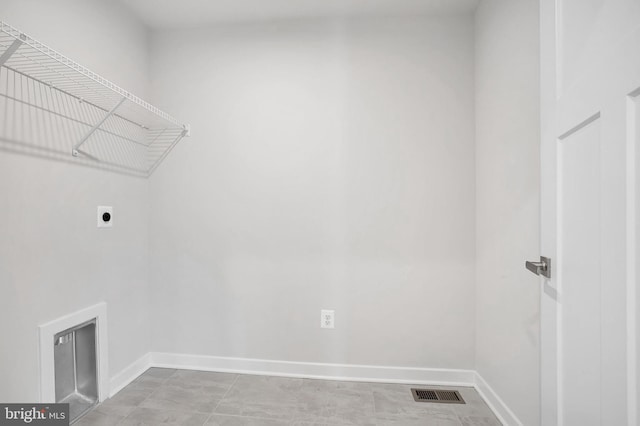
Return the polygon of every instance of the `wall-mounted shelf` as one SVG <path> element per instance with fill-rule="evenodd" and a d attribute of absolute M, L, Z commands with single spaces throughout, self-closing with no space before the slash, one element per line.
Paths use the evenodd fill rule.
<path fill-rule="evenodd" d="M 189 127 L 146 102 L 5 23 L 0 20 L 0 149 L 68 161 L 135 175 L 149 176 L 183 136 L 189 136 Z"/>

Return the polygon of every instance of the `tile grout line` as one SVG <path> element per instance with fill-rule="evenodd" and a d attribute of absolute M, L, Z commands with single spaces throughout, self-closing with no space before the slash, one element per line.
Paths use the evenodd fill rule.
<path fill-rule="evenodd" d="M 124 417 L 117 424 L 121 424 L 139 408 L 145 408 L 140 406 L 150 398 L 153 394 L 157 392 L 165 382 L 169 380 L 172 376 L 176 374 L 178 370 L 174 369 L 173 373 L 163 379 L 162 380 L 159 385 L 155 387 L 155 389 L 151 392 L 141 401 L 137 405 L 133 406 L 133 409 Z M 152 368 L 155 367 L 151 367 L 134 379 L 134 381 L 141 377 Z M 127 387 L 133 383 L 132 381 Z"/>
<path fill-rule="evenodd" d="M 221 403 L 235 385 L 237 381 L 240 376 L 240 374 L 236 374 L 233 382 L 222 397 L 218 402 L 214 408 L 213 412 L 209 415 L 203 424 L 204 425 L 210 420 L 212 416 L 216 414 L 217 409 Z"/>
<path fill-rule="evenodd" d="M 375 399 L 375 387 L 372 386 L 371 389 L 371 398 L 373 405 L 374 420 L 376 425 L 377 426 L 379 426 L 379 422 L 378 415 L 376 408 Z"/>

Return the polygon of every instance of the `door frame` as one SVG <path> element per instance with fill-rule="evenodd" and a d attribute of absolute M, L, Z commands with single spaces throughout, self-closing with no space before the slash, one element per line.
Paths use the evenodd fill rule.
<path fill-rule="evenodd" d="M 558 359 L 556 347 L 557 338 L 556 319 L 558 314 L 556 301 L 557 297 L 556 287 L 557 275 L 554 267 L 557 261 L 557 227 L 556 218 L 547 214 L 543 206 L 552 204 L 554 212 L 557 194 L 557 170 L 556 131 L 557 127 L 556 108 L 557 81 L 556 18 L 556 0 L 540 0 L 540 118 L 541 122 L 540 165 L 541 169 L 540 214 L 540 228 L 541 232 L 540 245 L 541 252 L 552 260 L 552 274 L 550 280 L 541 276 L 540 309 L 540 402 L 541 406 L 540 425 L 555 426 L 558 420 L 557 363 Z"/>
<path fill-rule="evenodd" d="M 640 222 L 638 204 L 640 200 L 637 193 L 640 189 L 639 181 L 640 149 L 636 146 L 640 140 L 638 125 L 638 118 L 640 114 L 640 88 L 627 95 L 627 142 L 626 146 L 627 162 L 626 166 L 627 170 L 627 204 L 626 219 L 627 233 L 626 250 L 627 318 L 627 405 L 628 425 L 633 426 L 638 425 L 638 408 L 640 404 L 638 390 L 639 377 L 638 364 L 638 333 L 640 329 L 638 322 L 639 318 L 637 311 L 639 305 L 638 276 L 637 272 L 639 257 L 638 248 L 640 240 L 638 229 Z"/>

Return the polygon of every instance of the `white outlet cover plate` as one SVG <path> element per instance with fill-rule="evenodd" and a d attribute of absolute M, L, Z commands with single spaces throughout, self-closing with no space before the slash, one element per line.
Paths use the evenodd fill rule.
<path fill-rule="evenodd" d="M 331 329 L 335 328 L 335 311 L 333 310 L 321 310 L 321 325 L 320 323 L 321 328 L 327 328 Z"/>
<path fill-rule="evenodd" d="M 97 228 L 109 228 L 113 227 L 114 218 L 113 211 L 113 206 L 97 206 Z M 110 218 L 109 222 L 104 222 L 103 217 L 104 213 L 110 213 Z"/>

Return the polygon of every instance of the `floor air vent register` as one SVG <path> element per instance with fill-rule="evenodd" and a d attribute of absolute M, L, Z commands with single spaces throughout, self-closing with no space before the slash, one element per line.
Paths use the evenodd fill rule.
<path fill-rule="evenodd" d="M 416 389 L 412 388 L 411 390 L 413 397 L 416 402 L 448 403 L 457 404 L 465 404 L 465 402 L 458 391 L 445 390 L 425 389 Z"/>

